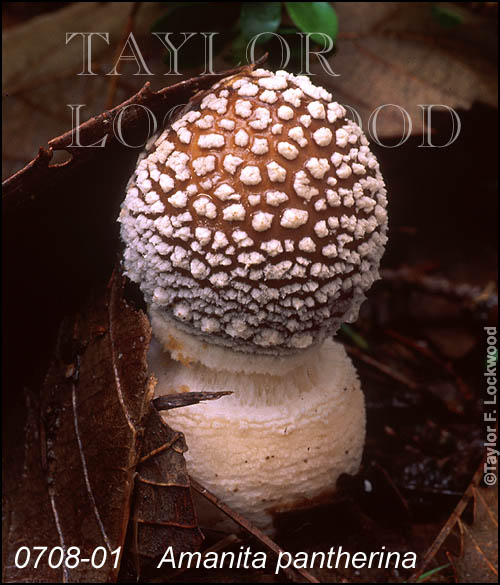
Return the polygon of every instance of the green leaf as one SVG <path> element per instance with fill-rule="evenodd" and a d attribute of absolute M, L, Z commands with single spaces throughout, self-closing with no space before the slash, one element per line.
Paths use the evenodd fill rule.
<path fill-rule="evenodd" d="M 456 27 L 464 22 L 464 15 L 457 7 L 447 3 L 432 3 L 431 12 L 435 21 L 443 27 L 449 29 Z"/>
<path fill-rule="evenodd" d="M 335 44 L 338 31 L 338 21 L 336 13 L 332 6 L 327 2 L 285 2 L 286 8 L 290 17 L 293 22 L 302 32 L 313 33 L 323 33 L 329 36 Z M 311 39 L 316 43 L 325 47 L 325 38 L 320 34 L 312 34 Z"/>
<path fill-rule="evenodd" d="M 341 325 L 341 331 L 357 345 L 361 349 L 368 351 L 370 350 L 370 346 L 363 336 L 361 335 L 350 326 L 345 323 Z"/>
<path fill-rule="evenodd" d="M 420 583 L 426 582 L 431 576 L 433 576 L 447 568 L 451 566 L 449 562 L 448 564 L 446 564 L 430 570 L 425 573 L 424 573 L 418 577 L 417 582 Z"/>
<path fill-rule="evenodd" d="M 245 39 L 249 40 L 255 36 L 265 32 L 275 32 L 278 28 L 281 22 L 281 2 L 243 2 L 240 17 L 241 30 Z M 261 35 L 255 43 L 260 44 L 268 41 L 271 35 Z"/>

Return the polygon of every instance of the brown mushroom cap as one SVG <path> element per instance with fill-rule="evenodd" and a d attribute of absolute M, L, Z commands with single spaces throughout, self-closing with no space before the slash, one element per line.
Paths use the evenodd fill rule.
<path fill-rule="evenodd" d="M 260 353 L 285 353 L 305 348 L 336 332 L 342 322 L 355 319 L 365 292 L 378 277 L 378 268 L 387 238 L 386 192 L 379 166 L 360 127 L 345 117 L 346 112 L 325 89 L 313 85 L 307 77 L 259 69 L 223 79 L 209 90 L 200 101 L 148 146 L 130 182 L 120 217 L 122 238 L 125 243 L 124 268 L 131 279 L 139 283 L 149 305 L 186 331 L 209 338 L 211 342 Z"/>

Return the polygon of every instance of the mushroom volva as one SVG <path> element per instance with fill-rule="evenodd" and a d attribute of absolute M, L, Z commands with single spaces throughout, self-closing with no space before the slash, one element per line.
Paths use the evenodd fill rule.
<path fill-rule="evenodd" d="M 364 400 L 356 372 L 342 345 L 332 339 L 342 323 L 355 320 L 368 287 L 379 277 L 379 264 L 387 238 L 386 190 L 378 164 L 360 127 L 346 117 L 346 111 L 324 88 L 314 85 L 306 76 L 252 69 L 224 78 L 189 103 L 180 118 L 149 142 L 130 181 L 119 219 L 124 246 L 123 265 L 128 277 L 139 284 L 147 303 L 155 339 L 150 351 L 150 365 L 158 380 L 156 393 L 232 390 L 232 396 L 163 413 L 168 424 L 184 433 L 188 444 L 187 463 L 191 476 L 262 528 L 271 531 L 273 514 L 312 503 L 333 491 L 340 473 L 357 473 L 362 454 L 365 430 Z"/>

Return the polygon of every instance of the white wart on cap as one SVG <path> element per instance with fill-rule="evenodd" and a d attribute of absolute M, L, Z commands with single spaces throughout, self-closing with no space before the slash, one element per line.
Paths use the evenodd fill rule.
<path fill-rule="evenodd" d="M 124 265 L 128 277 L 139 283 L 150 307 L 189 332 L 241 351 L 282 354 L 308 347 L 335 333 L 342 322 L 355 320 L 365 292 L 378 277 L 379 262 L 387 239 L 386 191 L 378 164 L 361 129 L 346 117 L 346 112 L 325 89 L 313 85 L 307 77 L 259 69 L 223 79 L 211 88 L 198 103 L 148 146 L 130 182 L 120 217 L 122 238 L 125 244 Z"/>

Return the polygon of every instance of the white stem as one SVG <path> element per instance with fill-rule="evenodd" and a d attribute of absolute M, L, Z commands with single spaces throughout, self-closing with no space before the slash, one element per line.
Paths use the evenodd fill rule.
<path fill-rule="evenodd" d="M 153 330 L 171 350 L 172 354 L 163 350 L 161 343 L 153 342 L 150 352 L 150 367 L 158 379 L 156 395 L 193 391 L 199 392 L 232 391 L 232 395 L 213 401 L 163 412 L 164 419 L 171 427 L 184 432 L 189 449 L 186 458 L 190 473 L 216 495 L 264 529 L 271 530 L 273 513 L 311 504 L 313 500 L 332 493 L 341 473 L 357 473 L 364 443 L 365 427 L 364 399 L 355 370 L 342 345 L 330 340 L 307 352 L 272 362 L 268 356 L 262 358 L 217 348 L 216 367 L 211 367 L 209 359 L 214 357 L 212 349 L 201 352 L 196 340 L 190 340 L 172 326 L 165 337 L 165 328 Z M 172 360 L 171 355 L 183 361 Z"/>

